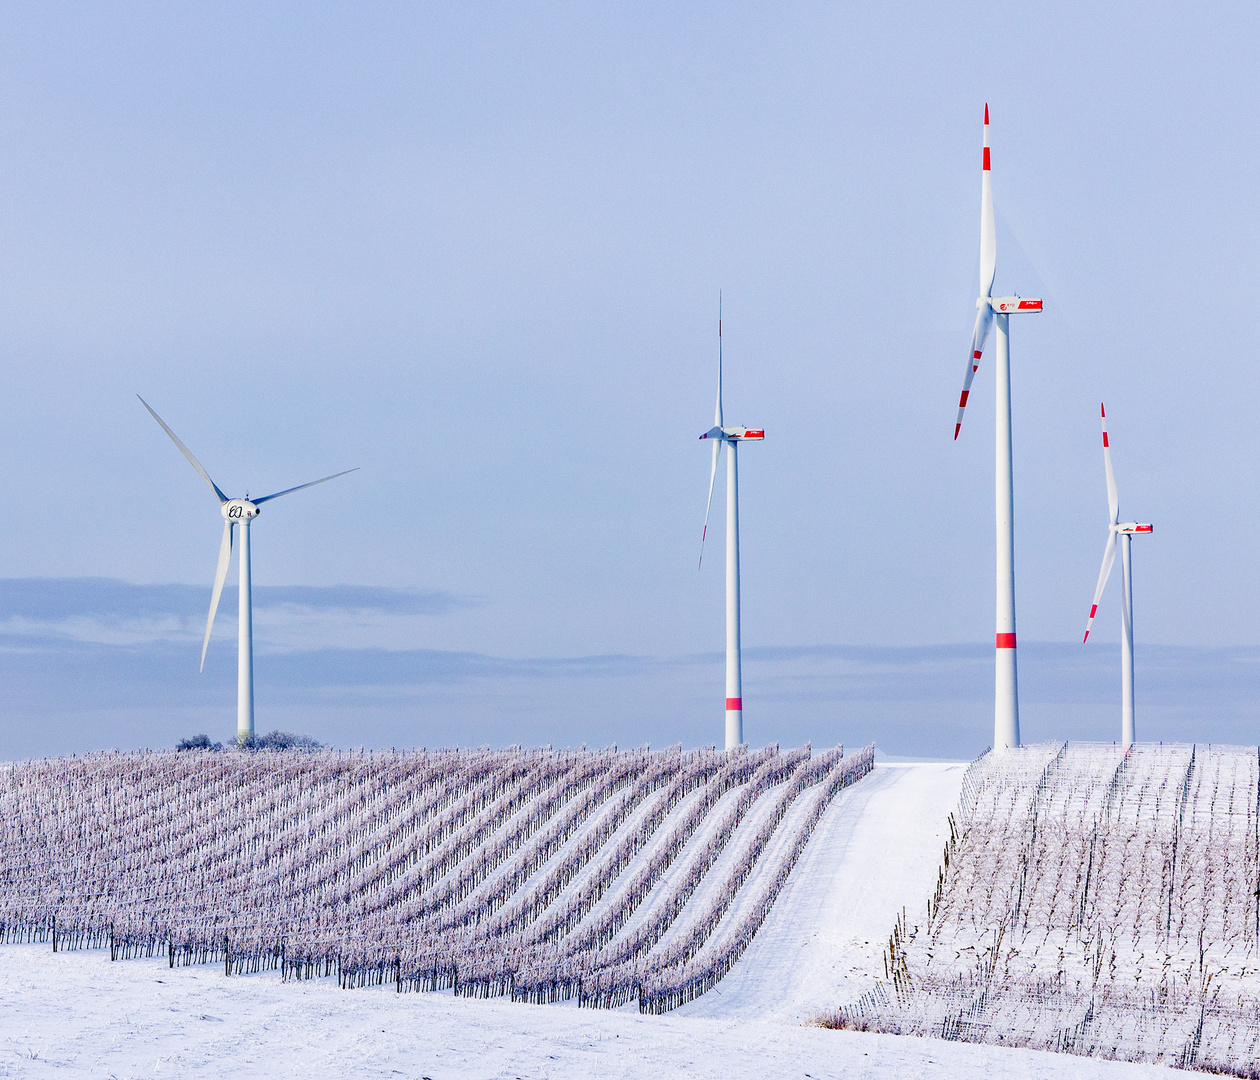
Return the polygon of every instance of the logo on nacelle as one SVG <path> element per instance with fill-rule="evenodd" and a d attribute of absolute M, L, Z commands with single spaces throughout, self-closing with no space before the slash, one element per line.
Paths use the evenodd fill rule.
<path fill-rule="evenodd" d="M 233 499 L 222 504 L 221 510 L 223 515 L 227 520 L 235 522 L 246 522 L 260 514 L 260 508 L 255 504 L 245 499 Z"/>

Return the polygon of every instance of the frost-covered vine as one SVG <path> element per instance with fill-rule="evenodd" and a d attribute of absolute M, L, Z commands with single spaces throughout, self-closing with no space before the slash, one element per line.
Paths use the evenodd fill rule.
<path fill-rule="evenodd" d="M 611 1006 L 637 1000 L 644 1011 L 664 1011 L 709 989 L 747 948 L 834 794 L 872 769 L 872 747 L 846 758 L 840 750 L 683 751 L 496 750 L 363 753 L 311 750 L 258 753 L 189 749 L 179 752 L 105 753 L 0 766 L 0 940 L 48 942 L 54 949 L 108 947 L 115 959 L 162 956 L 174 964 L 215 963 L 229 975 L 278 968 L 286 978 L 336 977 L 344 987 L 392 983 L 399 991 L 447 988 L 472 996 L 506 995 L 537 1002 L 576 998 L 584 1006 Z"/>
<path fill-rule="evenodd" d="M 1249 1075 L 1260 1057 L 1260 760 L 1256 747 L 1137 745 L 1131 748 L 1059 743 L 985 755 L 971 766 L 936 892 L 923 913 L 898 919 L 886 952 L 888 984 L 832 1017 L 830 1023 L 1145 1061 Z"/>

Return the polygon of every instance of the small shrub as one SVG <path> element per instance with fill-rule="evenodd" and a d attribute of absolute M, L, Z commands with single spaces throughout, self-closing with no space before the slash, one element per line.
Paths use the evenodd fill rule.
<path fill-rule="evenodd" d="M 191 737 L 180 740 L 176 748 L 177 751 L 185 751 L 197 749 L 219 750 L 223 747 L 221 743 L 212 743 L 207 735 L 203 734 L 198 734 Z"/>

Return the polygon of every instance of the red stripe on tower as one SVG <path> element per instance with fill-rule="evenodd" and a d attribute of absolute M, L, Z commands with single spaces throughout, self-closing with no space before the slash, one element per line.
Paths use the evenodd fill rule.
<path fill-rule="evenodd" d="M 1016 633 L 996 633 L 996 648 L 1001 649 L 1007 648 L 1012 649 L 1016 648 Z"/>
<path fill-rule="evenodd" d="M 742 711 L 742 698 L 732 698 L 728 697 L 726 700 L 726 711 Z"/>

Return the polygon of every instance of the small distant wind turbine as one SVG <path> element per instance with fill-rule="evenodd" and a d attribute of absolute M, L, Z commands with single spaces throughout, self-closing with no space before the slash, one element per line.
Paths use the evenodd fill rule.
<path fill-rule="evenodd" d="M 215 483 L 190 451 L 144 399 L 140 397 L 141 402 L 219 499 L 221 512 L 225 521 L 201 656 L 202 670 L 221 593 L 227 573 L 233 544 L 234 526 L 240 525 L 238 653 L 238 743 L 245 744 L 252 740 L 254 729 L 250 523 L 260 512 L 261 504 L 284 495 L 321 483 L 357 470 L 348 470 L 259 498 L 229 499 Z"/>
<path fill-rule="evenodd" d="M 1098 606 L 1114 562 L 1117 540 L 1120 536 L 1123 576 L 1122 629 L 1122 745 L 1127 748 L 1135 741 L 1133 686 L 1134 678 L 1132 584 L 1130 548 L 1132 535 L 1153 533 L 1153 525 L 1134 522 L 1119 523 L 1118 496 L 1111 459 L 1104 404 L 1100 408 L 1102 420 L 1102 439 L 1109 512 L 1109 532 L 1100 573 L 1083 641 L 1087 641 Z"/>
<path fill-rule="evenodd" d="M 1012 458 L 1009 335 L 1008 319 L 1011 314 L 1042 311 L 1042 300 L 991 296 L 996 268 L 996 237 L 990 173 L 989 112 L 985 105 L 983 138 L 980 295 L 976 303 L 978 309 L 958 409 L 954 439 L 958 439 L 970 389 L 991 327 L 996 323 L 996 456 L 995 479 L 996 505 L 996 579 L 995 750 L 1020 746 L 1017 691 Z"/>
<path fill-rule="evenodd" d="M 728 448 L 727 461 L 726 526 L 726 662 L 725 747 L 729 750 L 743 744 L 740 618 L 740 591 L 738 513 L 737 445 L 745 441 L 760 441 L 764 439 L 764 430 L 724 426 L 722 392 L 722 339 L 720 302 L 719 307 L 719 371 L 714 426 L 698 438 L 713 440 L 710 484 L 701 547 L 701 562 L 719 455 L 724 443 Z"/>

